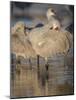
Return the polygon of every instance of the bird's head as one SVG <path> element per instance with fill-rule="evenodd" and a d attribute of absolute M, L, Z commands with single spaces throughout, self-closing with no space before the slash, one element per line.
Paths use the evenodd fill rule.
<path fill-rule="evenodd" d="M 51 17 L 56 15 L 56 13 L 54 9 L 53 8 L 49 8 L 47 11 L 46 15 L 48 19 L 48 21 Z"/>
<path fill-rule="evenodd" d="M 24 23 L 25 22 L 17 22 L 12 28 L 12 30 L 11 28 L 12 35 L 25 34 L 26 36 L 26 31 L 25 33 L 26 29 L 26 27 Z"/>

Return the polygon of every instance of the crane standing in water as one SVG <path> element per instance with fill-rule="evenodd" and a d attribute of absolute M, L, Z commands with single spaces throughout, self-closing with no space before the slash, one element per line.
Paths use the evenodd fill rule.
<path fill-rule="evenodd" d="M 18 22 L 12 27 L 11 32 L 12 37 L 11 44 L 12 48 L 11 46 L 12 52 L 12 53 L 16 54 L 16 58 L 18 58 L 18 56 L 21 56 L 25 58 L 29 58 L 29 62 L 31 67 L 31 62 L 30 57 L 36 57 L 36 54 L 33 48 L 32 47 L 32 46 L 29 40 L 28 39 L 26 31 L 26 27 L 24 23 L 22 22 Z M 20 63 L 20 61 L 17 62 Z"/>
<path fill-rule="evenodd" d="M 30 31 L 29 38 L 30 41 L 34 50 L 35 50 L 36 54 L 40 56 L 45 58 L 46 63 L 45 65 L 47 70 L 48 70 L 48 66 L 47 59 L 49 57 L 51 57 L 57 54 L 62 53 L 60 54 L 67 53 L 71 46 L 72 40 L 72 35 L 70 34 L 71 33 L 65 30 L 62 30 L 61 25 L 59 21 L 59 20 L 54 17 L 55 15 L 54 11 L 53 11 L 50 9 L 52 8 L 48 9 L 47 14 L 46 12 L 47 18 L 49 22 L 42 27 L 37 28 L 39 27 L 32 29 L 34 30 Z"/>

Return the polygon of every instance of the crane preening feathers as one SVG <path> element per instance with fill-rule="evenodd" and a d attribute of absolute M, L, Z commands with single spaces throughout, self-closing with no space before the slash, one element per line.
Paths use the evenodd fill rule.
<path fill-rule="evenodd" d="M 45 58 L 45 59 L 47 63 L 47 58 L 50 57 L 51 57 L 57 54 L 66 54 L 70 48 L 72 43 L 72 35 L 67 31 L 63 31 L 59 30 L 61 31 L 51 30 L 49 29 L 48 31 L 46 28 L 46 31 L 44 31 L 39 28 L 38 30 L 38 28 L 33 30 L 32 30 L 29 35 L 29 39 L 31 43 L 33 48 L 38 56 L 39 54 L 40 56 Z"/>
<path fill-rule="evenodd" d="M 41 27 L 36 27 L 32 28 L 28 34 L 26 31 L 27 27 L 26 26 L 23 22 L 20 22 L 16 23 L 12 29 L 12 52 L 16 53 L 16 55 L 21 55 L 27 58 L 34 57 L 36 58 L 36 55 L 38 55 L 45 58 L 46 64 L 47 62 L 47 58 L 50 57 L 51 57 L 59 53 L 60 54 L 66 54 L 70 48 L 72 44 L 73 40 L 72 34 L 64 29 L 62 30 L 61 24 L 60 23 L 58 19 L 56 19 L 56 16 L 54 11 L 50 8 L 51 9 L 48 9 L 47 13 L 46 13 L 48 21 L 49 22 Z"/>

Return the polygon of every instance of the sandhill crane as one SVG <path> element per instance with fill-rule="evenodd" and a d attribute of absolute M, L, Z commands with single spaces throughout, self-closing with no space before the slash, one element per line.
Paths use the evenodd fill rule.
<path fill-rule="evenodd" d="M 48 22 L 51 22 L 52 24 L 52 25 L 51 29 L 58 30 L 61 28 L 61 24 L 59 20 L 58 16 L 56 16 L 56 14 L 55 10 L 54 10 L 51 8 L 49 8 L 46 13 L 46 16 L 48 20 Z"/>
<path fill-rule="evenodd" d="M 70 8 L 65 9 L 67 10 L 65 11 L 62 10 L 62 13 L 61 11 L 59 15 L 59 11 L 58 13 L 54 8 L 51 7 L 50 9 L 49 7 L 46 13 L 46 16 L 48 20 L 48 22 L 51 22 L 52 23 L 52 27 L 51 28 L 55 30 L 65 29 L 73 23 L 73 13 L 72 15 L 68 9 Z M 67 13 L 68 13 L 68 14 L 67 15 Z"/>
<path fill-rule="evenodd" d="M 21 56 L 25 58 L 29 58 L 29 62 L 30 61 L 30 57 L 36 57 L 36 54 L 33 48 L 32 47 L 31 43 L 28 39 L 26 31 L 26 27 L 24 23 L 22 22 L 18 22 L 12 27 L 11 32 L 11 37 L 12 35 L 11 42 L 11 49 L 12 53 L 15 53 L 16 55 L 16 57 Z M 19 62 L 20 62 L 20 61 L 19 60 Z M 30 65 L 31 65 L 31 64 L 30 63 Z"/>
<path fill-rule="evenodd" d="M 61 53 L 67 53 L 71 45 L 72 41 L 72 36 L 69 32 L 65 30 L 61 30 L 57 31 L 55 30 L 51 30 L 48 25 L 50 24 L 45 25 L 45 26 L 40 28 L 36 28 L 31 31 L 29 35 L 29 39 L 31 43 L 33 48 L 38 56 L 39 54 L 40 56 L 45 58 L 46 63 L 46 67 L 48 70 L 47 58 L 50 57 L 51 57 L 59 53 L 63 54 Z"/>
<path fill-rule="evenodd" d="M 30 33 L 29 37 L 33 47 L 37 54 L 45 58 L 46 64 L 47 67 L 47 58 L 50 56 L 54 55 L 58 53 L 65 53 L 69 50 L 72 40 L 72 35 L 67 31 L 62 28 L 60 23 L 58 19 L 57 18 L 55 11 L 51 8 L 49 8 L 46 14 L 47 15 L 48 23 L 44 25 L 44 26 L 40 28 L 41 27 L 33 29 Z M 47 68 L 48 70 L 48 67 Z"/>

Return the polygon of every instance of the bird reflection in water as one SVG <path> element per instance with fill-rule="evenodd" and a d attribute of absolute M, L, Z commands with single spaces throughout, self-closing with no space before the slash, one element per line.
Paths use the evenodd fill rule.
<path fill-rule="evenodd" d="M 37 70 L 37 75 L 39 87 L 43 94 L 44 95 L 45 95 L 49 92 L 46 91 L 48 87 L 47 87 L 49 76 L 48 70 L 45 69 L 47 68 L 43 68 L 40 70 L 41 69 Z"/>

